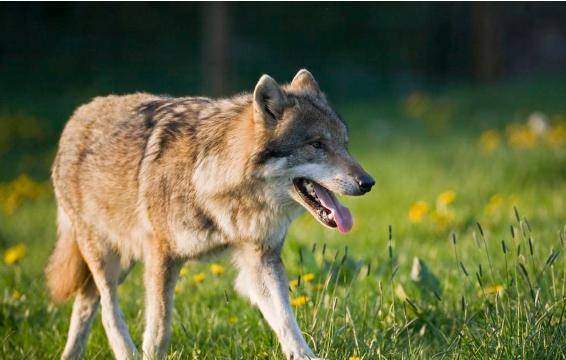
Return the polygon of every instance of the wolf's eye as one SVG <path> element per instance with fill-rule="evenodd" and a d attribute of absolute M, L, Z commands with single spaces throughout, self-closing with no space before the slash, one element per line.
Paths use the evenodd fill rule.
<path fill-rule="evenodd" d="M 316 149 L 320 149 L 322 147 L 322 143 L 319 141 L 314 141 L 309 144 L 314 147 Z"/>

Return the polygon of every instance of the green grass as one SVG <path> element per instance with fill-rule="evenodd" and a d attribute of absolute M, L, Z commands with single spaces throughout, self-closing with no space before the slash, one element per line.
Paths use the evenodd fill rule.
<path fill-rule="evenodd" d="M 566 283 L 564 255 L 566 236 L 566 144 L 551 148 L 539 142 L 532 149 L 518 150 L 505 145 L 505 137 L 494 153 L 482 154 L 477 143 L 481 130 L 497 128 L 503 136 L 510 120 L 524 122 L 532 111 L 542 111 L 555 121 L 566 114 L 564 81 L 548 81 L 473 89 L 454 90 L 426 98 L 426 108 L 416 116 L 408 116 L 403 101 L 350 104 L 338 107 L 351 126 L 352 152 L 377 179 L 376 188 L 365 197 L 344 199 L 354 213 L 355 229 L 346 236 L 322 228 L 307 214 L 292 225 L 283 255 L 291 280 L 310 272 L 316 277 L 294 288 L 292 297 L 307 296 L 307 304 L 295 308 L 301 328 L 317 355 L 330 359 L 346 359 L 355 355 L 362 359 L 443 359 L 520 360 L 566 359 L 565 290 Z M 3 359 L 56 359 L 63 348 L 71 305 L 55 306 L 47 299 L 41 274 L 55 237 L 55 209 L 51 192 L 32 201 L 26 200 L 11 216 L 0 212 L 0 245 L 3 249 L 19 243 L 27 244 L 27 253 L 17 265 L 0 264 L 0 353 Z M 231 285 L 235 275 L 226 258 L 220 260 L 228 271 L 218 277 L 211 274 L 208 264 L 190 263 L 175 299 L 170 359 L 282 359 L 277 341 L 257 311 L 235 293 Z M 121 288 L 121 305 L 138 347 L 143 329 L 142 265 L 138 265 Z M 3 166 L 2 178 L 14 179 L 27 162 L 45 177 L 47 170 L 32 160 L 40 156 L 43 165 L 46 154 L 7 153 L 16 163 L 13 167 Z M 86 358 L 105 359 L 112 357 L 99 318 L 91 334 Z M 449 189 L 456 193 L 455 201 L 447 206 L 451 219 L 445 223 L 433 220 L 437 195 Z M 409 222 L 408 211 L 416 201 L 426 201 L 431 209 L 420 223 Z M 415 256 L 427 265 L 417 282 L 410 277 Z M 202 272 L 207 273 L 203 283 L 193 283 L 192 275 Z M 440 125 L 435 120 L 444 117 L 447 123 Z M 497 295 L 492 292 L 496 286 L 502 291 Z"/>

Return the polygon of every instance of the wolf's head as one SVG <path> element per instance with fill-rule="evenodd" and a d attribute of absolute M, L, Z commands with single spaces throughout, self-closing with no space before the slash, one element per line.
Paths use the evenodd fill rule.
<path fill-rule="evenodd" d="M 344 233 L 350 230 L 353 222 L 350 211 L 337 200 L 335 193 L 343 195 L 361 195 L 369 192 L 374 184 L 374 180 L 347 151 L 348 140 L 347 129 L 339 115 L 332 109 L 311 73 L 306 70 L 300 70 L 289 85 L 280 86 L 274 79 L 267 75 L 261 77 L 254 90 L 253 99 L 254 121 L 264 134 L 264 147 L 258 157 L 263 176 L 275 182 L 289 196 L 309 211 L 319 222 L 328 227 L 335 228 Z"/>

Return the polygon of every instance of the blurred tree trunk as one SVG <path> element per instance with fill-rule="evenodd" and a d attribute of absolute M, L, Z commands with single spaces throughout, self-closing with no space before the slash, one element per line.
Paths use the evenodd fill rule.
<path fill-rule="evenodd" d="M 227 52 L 228 42 L 228 30 L 229 26 L 228 21 L 228 6 L 223 2 L 216 2 L 204 4 L 203 25 L 203 79 L 204 87 L 208 94 L 215 96 L 225 95 L 228 70 Z"/>
<path fill-rule="evenodd" d="M 501 74 L 502 58 L 503 54 L 500 39 L 498 19 L 495 5 L 488 3 L 474 3 L 472 6 L 472 47 L 474 66 L 474 75 L 479 81 L 490 82 L 496 80 Z"/>

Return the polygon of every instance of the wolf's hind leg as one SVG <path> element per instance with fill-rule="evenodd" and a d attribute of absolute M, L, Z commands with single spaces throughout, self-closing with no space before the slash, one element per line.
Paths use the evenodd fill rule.
<path fill-rule="evenodd" d="M 77 293 L 74 301 L 67 341 L 61 359 L 78 359 L 82 357 L 87 341 L 89 332 L 94 318 L 97 311 L 100 298 L 97 290 L 92 278 L 89 278 L 86 283 Z"/>
<path fill-rule="evenodd" d="M 278 337 L 282 350 L 288 359 L 300 360 L 315 359 L 314 355 L 305 340 L 299 328 L 289 302 L 288 287 L 288 280 L 280 256 L 280 250 L 259 251 L 250 247 L 245 247 L 234 250 L 234 261 L 241 271 L 236 281 L 236 289 L 241 293 L 249 297 L 253 304 L 257 305 L 264 317 Z"/>
<path fill-rule="evenodd" d="M 88 266 L 99 294 L 102 311 L 102 322 L 109 342 L 115 356 L 119 360 L 131 359 L 137 357 L 137 351 L 129 333 L 121 311 L 119 307 L 117 295 L 117 287 L 125 270 L 121 267 L 120 257 L 111 250 L 100 249 L 102 242 L 92 230 L 85 227 L 80 230 L 81 235 L 77 238 L 80 250 Z"/>
<path fill-rule="evenodd" d="M 151 359 L 160 358 L 165 355 L 170 336 L 171 329 L 171 318 L 174 289 L 182 262 L 172 258 L 160 252 L 158 248 L 153 248 L 149 247 L 145 253 L 145 271 L 144 276 L 146 304 L 145 305 L 145 313 L 146 321 L 142 347 L 144 359 Z"/>

